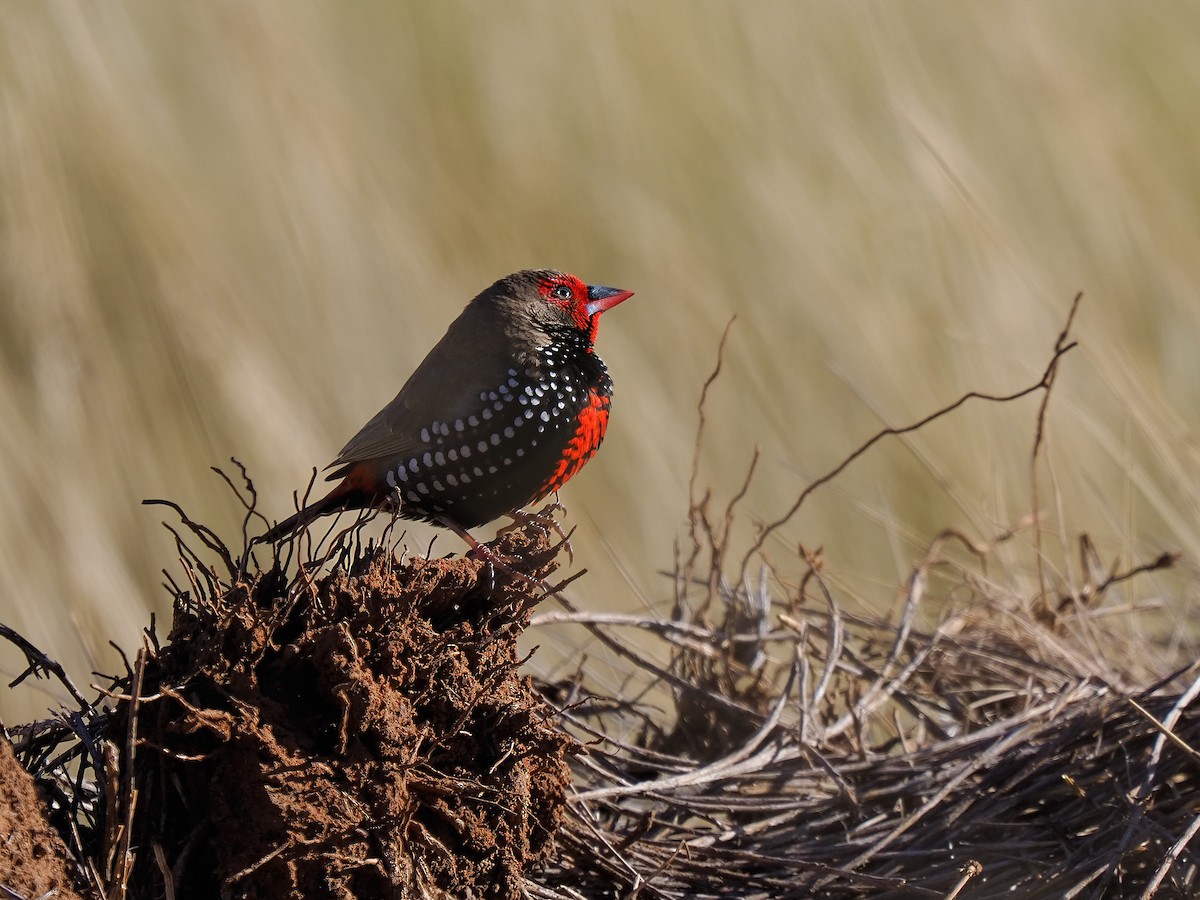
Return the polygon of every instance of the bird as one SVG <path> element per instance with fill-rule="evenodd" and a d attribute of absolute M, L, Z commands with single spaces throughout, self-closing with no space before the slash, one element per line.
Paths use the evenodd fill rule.
<path fill-rule="evenodd" d="M 400 518 L 432 522 L 459 533 L 476 550 L 482 549 L 468 531 L 505 515 L 521 518 L 523 509 L 557 491 L 594 456 L 605 435 L 614 387 L 605 365 L 593 350 L 601 315 L 634 295 L 632 291 L 586 283 L 572 275 L 552 269 L 522 270 L 498 280 L 469 303 L 391 401 L 363 426 L 328 467 L 328 480 L 342 479 L 328 494 L 267 530 L 258 542 L 276 542 L 328 514 L 375 508 L 390 509 Z"/>

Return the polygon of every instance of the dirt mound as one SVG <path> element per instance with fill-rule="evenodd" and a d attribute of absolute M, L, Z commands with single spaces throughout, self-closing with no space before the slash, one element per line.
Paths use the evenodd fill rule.
<path fill-rule="evenodd" d="M 539 594 L 521 576 L 540 580 L 554 570 L 554 549 L 537 528 L 508 534 L 496 548 L 516 561 L 520 574 L 474 560 L 414 559 L 401 565 L 388 550 L 366 549 L 328 575 L 285 578 L 277 567 L 215 594 L 203 589 L 181 592 L 169 643 L 147 660 L 135 727 L 143 748 L 138 754 L 138 808 L 133 846 L 162 849 L 139 854 L 129 886 L 131 896 L 163 896 L 166 870 L 176 898 L 518 897 L 522 874 L 549 858 L 571 777 L 566 758 L 578 746 L 550 723 L 553 713 L 520 672 L 516 641 Z"/>
<path fill-rule="evenodd" d="M 32 898 L 51 896 L 64 900 L 78 900 L 79 895 L 75 892 L 65 844 L 57 832 L 48 823 L 43 805 L 32 778 L 16 758 L 8 742 L 0 739 L 0 863 L 0 891 L 7 889 L 3 896 L 23 896 Z"/>

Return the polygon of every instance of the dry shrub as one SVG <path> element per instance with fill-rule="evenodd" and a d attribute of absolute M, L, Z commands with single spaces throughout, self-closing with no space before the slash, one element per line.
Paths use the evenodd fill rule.
<path fill-rule="evenodd" d="M 1120 637 L 1099 631 L 1090 606 L 1068 607 L 1051 622 L 985 593 L 976 579 L 973 604 L 927 631 L 916 626 L 930 568 L 950 561 L 931 553 L 913 572 L 902 611 L 893 620 L 844 614 L 815 563 L 801 589 L 787 597 L 765 597 L 768 581 L 717 584 L 719 620 L 621 621 L 581 613 L 540 617 L 547 622 L 577 621 L 620 643 L 620 629 L 633 626 L 659 635 L 671 650 L 667 673 L 677 702 L 666 716 L 613 699 L 591 698 L 564 713 L 580 734 L 600 737 L 575 774 L 575 792 L 552 872 L 531 895 L 546 898 L 600 897 L 611 887 L 641 897 L 1039 897 L 1194 897 L 1200 859 L 1186 844 L 1200 826 L 1200 716 L 1193 704 L 1200 690 L 1200 665 L 1193 665 L 1147 686 L 1129 687 L 1129 671 L 1146 666 L 1144 657 L 1122 666 Z M 1091 656 L 1098 645 L 1109 657 Z"/>
<path fill-rule="evenodd" d="M 1103 626 L 1104 607 L 1132 577 L 1175 564 L 1171 554 L 1068 588 L 1046 586 L 1036 517 L 986 543 L 950 531 L 937 537 L 913 569 L 895 616 L 851 615 L 829 586 L 821 553 L 805 553 L 808 574 L 792 588 L 762 559 L 763 543 L 799 510 L 805 499 L 882 439 L 918 429 L 969 401 L 1004 402 L 1041 392 L 1031 464 L 1033 498 L 1048 401 L 1078 303 L 1078 296 L 1040 381 L 1003 397 L 974 392 L 908 427 L 883 429 L 802 493 L 784 516 L 759 528 L 739 566 L 730 562 L 739 491 L 719 514 L 692 479 L 689 538 L 675 571 L 673 614 L 663 620 L 579 613 L 542 615 L 537 622 L 577 622 L 669 692 L 669 710 L 632 702 L 640 690 L 632 680 L 619 698 L 582 697 L 563 714 L 572 729 L 595 740 L 588 757 L 577 760 L 570 814 L 552 869 L 529 893 L 540 898 L 631 896 L 652 898 L 967 897 L 1195 897 L 1200 858 L 1188 844 L 1200 827 L 1200 713 L 1200 661 L 1159 677 L 1147 677 L 1166 664 L 1153 649 Z M 997 567 L 995 548 L 1029 529 L 1036 575 Z M 628 627 L 655 634 L 667 645 L 665 654 L 634 653 L 621 633 Z M 921 627 L 919 613 L 933 598 L 952 611 L 933 627 Z M 946 596 L 926 596 L 935 575 Z M 703 395 L 697 453 L 704 430 Z M 1081 557 L 1094 554 L 1084 536 Z"/>

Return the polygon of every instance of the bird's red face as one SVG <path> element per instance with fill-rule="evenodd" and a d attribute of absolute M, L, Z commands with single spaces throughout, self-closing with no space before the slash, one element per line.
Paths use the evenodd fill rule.
<path fill-rule="evenodd" d="M 632 296 L 634 292 L 597 285 L 588 285 L 573 275 L 556 273 L 539 279 L 538 291 L 544 301 L 568 313 L 579 329 L 588 334 L 590 342 L 594 342 L 596 336 L 600 314 Z"/>

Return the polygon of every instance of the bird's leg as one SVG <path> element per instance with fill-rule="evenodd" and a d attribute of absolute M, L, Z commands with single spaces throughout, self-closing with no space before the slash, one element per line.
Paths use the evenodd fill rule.
<path fill-rule="evenodd" d="M 462 538 L 470 547 L 473 553 L 480 558 L 489 561 L 500 561 L 500 556 L 490 548 L 477 541 L 469 531 L 448 518 L 443 516 L 437 516 L 432 519 L 438 524 L 452 531 Z"/>
<path fill-rule="evenodd" d="M 500 530 L 498 534 L 502 535 L 524 525 L 533 524 L 547 533 L 551 531 L 557 534 L 561 542 L 561 546 L 565 547 L 568 553 L 570 562 L 573 563 L 573 548 L 570 541 L 570 535 L 564 532 L 561 527 L 554 519 L 554 513 L 560 511 L 565 512 L 565 507 L 557 502 L 553 502 L 542 509 L 532 513 L 518 509 L 505 514 L 513 520 L 512 524 Z"/>
<path fill-rule="evenodd" d="M 437 523 L 459 535 L 471 548 L 471 552 L 478 558 L 484 561 L 491 570 L 499 569 L 515 579 L 522 581 L 533 587 L 541 586 L 537 581 L 511 568 L 506 559 L 488 546 L 477 541 L 469 531 L 451 520 L 443 516 L 439 516 L 434 519 Z"/>

